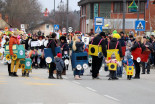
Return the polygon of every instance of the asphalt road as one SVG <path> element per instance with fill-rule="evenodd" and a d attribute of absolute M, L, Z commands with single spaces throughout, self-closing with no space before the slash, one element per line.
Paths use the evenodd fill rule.
<path fill-rule="evenodd" d="M 132 104 L 155 104 L 155 70 L 153 69 L 151 70 L 151 74 L 149 75 L 141 75 L 141 79 L 133 80 L 127 80 L 125 75 L 121 79 L 113 81 L 109 81 L 107 77 L 105 76 L 109 73 L 104 71 L 100 72 L 100 76 L 101 80 L 92 80 L 91 76 L 88 76 L 89 72 L 89 70 L 87 70 L 82 78 L 82 80 L 74 80 L 71 69 L 67 72 L 67 76 L 63 76 L 63 80 L 52 79 L 48 79 L 48 73 L 46 69 L 33 70 L 29 78 L 25 77 L 21 77 L 21 70 L 18 71 L 19 78 L 9 77 L 7 71 L 7 66 L 0 63 L 0 104 Z"/>

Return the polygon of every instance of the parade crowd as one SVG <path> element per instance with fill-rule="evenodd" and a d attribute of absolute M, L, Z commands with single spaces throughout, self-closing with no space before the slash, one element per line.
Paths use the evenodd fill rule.
<path fill-rule="evenodd" d="M 17 73 L 18 69 L 22 69 L 22 77 L 26 76 L 29 77 L 29 73 L 33 70 L 42 68 L 44 69 L 48 69 L 49 74 L 48 79 L 55 79 L 54 75 L 56 72 L 56 79 L 63 79 L 61 75 L 66 75 L 66 70 L 72 70 L 75 80 L 81 80 L 84 74 L 85 70 L 89 70 L 93 80 L 94 79 L 100 79 L 100 75 L 99 73 L 102 69 L 110 72 L 107 76 L 109 80 L 117 80 L 122 77 L 124 69 L 127 75 L 127 79 L 131 80 L 132 79 L 140 79 L 140 74 L 150 74 L 150 69 L 155 66 L 155 39 L 154 35 L 148 36 L 144 34 L 135 37 L 133 34 L 126 34 L 122 32 L 118 33 L 115 29 L 112 33 L 108 33 L 102 32 L 98 34 L 92 34 L 94 33 L 87 34 L 83 34 L 78 31 L 74 33 L 70 34 L 63 34 L 59 36 L 55 33 L 48 35 L 44 35 L 20 33 L 19 31 L 15 31 L 9 34 L 1 33 L 0 43 L 1 47 L 0 52 L 1 59 L 5 65 L 8 65 L 8 70 L 9 76 L 18 77 Z M 18 56 L 14 61 L 14 50 L 13 48 L 15 44 L 24 46 L 25 50 L 24 49 L 25 58 L 31 59 L 32 64 L 30 69 L 26 69 L 25 66 L 20 65 L 22 59 L 18 59 Z M 6 48 L 7 44 L 9 47 L 9 56 L 5 55 Z M 86 41 L 83 41 L 83 37 L 87 37 Z M 71 65 L 73 69 L 69 69 L 69 65 Z M 85 42 L 89 40 L 88 44 Z M 46 57 L 50 55 L 52 57 Z"/>

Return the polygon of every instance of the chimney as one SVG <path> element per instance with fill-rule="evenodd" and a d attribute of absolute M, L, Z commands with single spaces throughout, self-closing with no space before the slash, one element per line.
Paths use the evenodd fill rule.
<path fill-rule="evenodd" d="M 8 24 L 8 15 L 5 15 L 5 20 Z"/>
<path fill-rule="evenodd" d="M 0 12 L 0 19 L 2 19 L 2 14 Z"/>

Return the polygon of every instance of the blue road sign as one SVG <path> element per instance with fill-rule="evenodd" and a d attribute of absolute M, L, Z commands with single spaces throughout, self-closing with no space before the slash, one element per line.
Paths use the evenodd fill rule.
<path fill-rule="evenodd" d="M 95 26 L 95 33 L 98 33 L 102 32 L 102 26 Z"/>
<path fill-rule="evenodd" d="M 95 19 L 94 23 L 95 21 L 94 25 L 97 26 L 104 26 L 104 18 L 102 17 L 95 17 Z"/>
<path fill-rule="evenodd" d="M 143 20 L 139 20 L 135 21 L 135 31 L 145 31 L 145 21 Z"/>
<path fill-rule="evenodd" d="M 54 25 L 54 30 L 59 30 L 59 25 Z"/>

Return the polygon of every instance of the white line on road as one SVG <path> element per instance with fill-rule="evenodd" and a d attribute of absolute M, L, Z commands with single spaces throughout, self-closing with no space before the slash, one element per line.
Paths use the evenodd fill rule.
<path fill-rule="evenodd" d="M 76 84 L 80 84 L 80 83 L 76 81 L 71 81 Z"/>
<path fill-rule="evenodd" d="M 108 95 L 103 95 L 106 97 L 112 99 L 116 101 L 121 101 L 113 97 Z"/>
<path fill-rule="evenodd" d="M 92 91 L 94 92 L 97 91 L 89 87 L 86 87 L 87 89 Z"/>

